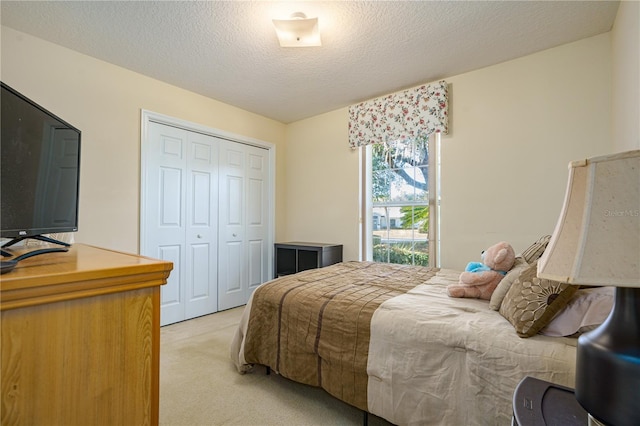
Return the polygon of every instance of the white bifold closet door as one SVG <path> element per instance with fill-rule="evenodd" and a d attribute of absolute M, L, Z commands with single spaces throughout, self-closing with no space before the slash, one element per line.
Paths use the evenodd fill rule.
<path fill-rule="evenodd" d="M 144 237 L 141 243 L 141 254 L 172 261 L 174 266 L 166 285 L 161 287 L 161 324 L 165 325 L 217 311 L 218 213 L 218 141 L 214 137 L 152 122 L 149 126 L 148 145 L 144 153 L 146 165 L 145 172 L 144 202 L 145 228 Z"/>
<path fill-rule="evenodd" d="M 218 300 L 220 310 L 226 309 L 245 304 L 256 287 L 269 279 L 268 268 L 269 264 L 268 249 L 269 239 L 268 178 L 268 151 L 262 148 L 221 140 L 220 144 L 219 195 L 220 202 L 219 217 L 220 228 L 219 243 L 219 281 Z"/>
<path fill-rule="evenodd" d="M 174 267 L 166 285 L 161 287 L 161 324 L 165 325 L 246 304 L 253 290 L 269 278 L 271 234 L 270 229 L 270 152 L 266 149 L 168 125 L 150 121 L 142 154 L 143 178 L 141 216 L 141 254 L 173 262 Z"/>

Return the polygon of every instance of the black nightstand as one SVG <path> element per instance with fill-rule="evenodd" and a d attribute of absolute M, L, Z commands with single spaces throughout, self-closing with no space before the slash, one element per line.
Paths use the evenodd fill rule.
<path fill-rule="evenodd" d="M 319 268 L 342 262 L 343 245 L 319 243 L 299 242 L 287 242 L 285 243 L 275 243 L 275 278 L 311 269 Z"/>
<path fill-rule="evenodd" d="M 512 426 L 588 426 L 588 414 L 577 401 L 572 389 L 527 376 L 516 387 L 513 398 L 513 414 Z"/>

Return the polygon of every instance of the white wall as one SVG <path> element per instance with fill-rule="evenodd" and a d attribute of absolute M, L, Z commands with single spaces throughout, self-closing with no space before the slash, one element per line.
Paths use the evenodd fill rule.
<path fill-rule="evenodd" d="M 568 161 L 609 152 L 611 79 L 609 34 L 604 34 L 476 71 L 446 78 L 451 87 L 450 134 L 442 138 L 442 266 L 462 269 L 469 261 L 478 260 L 482 249 L 503 239 L 512 243 L 517 251 L 522 250 L 540 236 L 552 232 L 560 210 L 566 184 Z M 285 238 L 292 240 L 317 240 L 345 244 L 345 260 L 358 260 L 358 153 L 349 149 L 347 141 L 348 109 L 344 108 L 289 125 L 287 137 L 287 216 Z"/>
<path fill-rule="evenodd" d="M 614 26 L 611 32 L 612 42 L 612 108 L 611 113 L 612 125 L 611 138 L 614 152 L 621 152 L 634 149 L 640 149 L 640 1 L 622 1 L 619 7 Z"/>
<path fill-rule="evenodd" d="M 639 42 L 640 2 L 622 1 L 612 32 L 548 50 L 463 75 L 444 77 L 451 85 L 450 134 L 442 139 L 443 172 L 442 267 L 463 268 L 469 260 L 478 260 L 481 249 L 502 239 L 510 241 L 519 252 L 540 236 L 552 232 L 561 207 L 568 174 L 567 162 L 581 158 L 640 148 Z M 284 161 L 287 178 L 287 214 L 285 238 L 289 240 L 315 240 L 344 243 L 346 260 L 358 260 L 358 154 L 347 147 L 348 109 L 343 109 L 288 125 L 287 156 Z"/>
<path fill-rule="evenodd" d="M 297 122 L 289 125 L 287 131 L 286 188 L 288 202 L 285 238 L 290 241 L 308 241 L 343 244 L 343 260 L 357 260 L 359 255 L 358 235 L 359 231 L 358 162 L 358 154 L 347 146 L 348 132 L 348 109 L 345 108 Z"/>
<path fill-rule="evenodd" d="M 542 235 L 552 233 L 561 208 L 567 181 L 569 161 L 609 153 L 611 149 L 607 139 L 610 131 L 610 47 L 609 34 L 604 34 L 483 69 L 446 79 L 452 86 L 452 133 L 442 139 L 442 266 L 463 268 L 468 261 L 479 260 L 481 250 L 501 240 L 509 241 L 518 253 Z"/>
<path fill-rule="evenodd" d="M 286 125 L 167 84 L 76 52 L 3 26 L 1 30 L 1 57 L 0 78 L 7 84 L 82 130 L 79 230 L 74 236 L 76 241 L 137 253 L 139 236 L 140 110 L 144 109 L 164 114 L 210 127 L 276 144 L 276 152 L 284 143 Z M 276 209 L 284 207 L 284 193 L 277 189 Z M 276 171 L 276 188 L 284 188 L 284 174 Z M 276 221 L 286 216 L 276 211 Z M 285 228 L 277 222 L 275 228 Z"/>

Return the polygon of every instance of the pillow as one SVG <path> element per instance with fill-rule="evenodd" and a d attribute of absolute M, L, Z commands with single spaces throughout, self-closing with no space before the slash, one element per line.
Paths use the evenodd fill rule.
<path fill-rule="evenodd" d="M 549 323 L 556 314 L 566 306 L 579 287 L 537 277 L 537 261 L 523 270 L 507 292 L 499 310 L 500 314 L 512 324 L 520 337 L 530 337 L 534 335 Z"/>
<path fill-rule="evenodd" d="M 599 287 L 593 288 L 579 289 L 572 297 L 566 307 L 555 316 L 549 324 L 540 331 L 541 334 L 557 337 L 562 336 L 572 336 L 581 334 L 595 328 L 604 322 L 608 316 L 612 308 L 614 299 L 614 287 Z"/>
<path fill-rule="evenodd" d="M 551 236 L 547 235 L 542 237 L 535 242 L 519 255 L 529 264 L 537 261 L 542 255 L 544 251 L 549 243 Z"/>
<path fill-rule="evenodd" d="M 529 266 L 527 262 L 521 257 L 516 257 L 514 264 L 507 274 L 500 282 L 492 294 L 490 301 L 490 308 L 496 311 L 498 311 L 507 292 L 513 283 L 518 277 L 523 270 Z"/>

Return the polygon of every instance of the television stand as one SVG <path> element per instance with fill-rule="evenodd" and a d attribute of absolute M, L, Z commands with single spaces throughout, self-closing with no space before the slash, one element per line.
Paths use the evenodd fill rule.
<path fill-rule="evenodd" d="M 56 247 L 54 248 L 45 248 L 36 250 L 22 254 L 10 260 L 4 261 L 5 260 L 0 261 L 0 274 L 4 274 L 11 271 L 16 267 L 18 262 L 27 258 L 43 254 L 58 252 L 68 252 L 69 248 L 67 247 Z"/>
<path fill-rule="evenodd" d="M 26 260 L 20 267 L 0 279 L 1 400 L 0 425 L 46 424 L 67 425 L 158 425 L 160 380 L 160 286 L 166 284 L 173 263 L 76 243 L 67 253 L 55 253 L 42 260 L 38 257 Z"/>
<path fill-rule="evenodd" d="M 61 245 L 65 247 L 71 247 L 71 244 L 64 242 L 42 235 L 37 235 L 33 236 L 23 237 L 18 237 L 11 240 L 1 246 L 0 250 L 0 254 L 4 257 L 10 257 L 14 255 L 2 249 L 13 245 L 26 239 L 33 239 L 54 244 Z"/>

